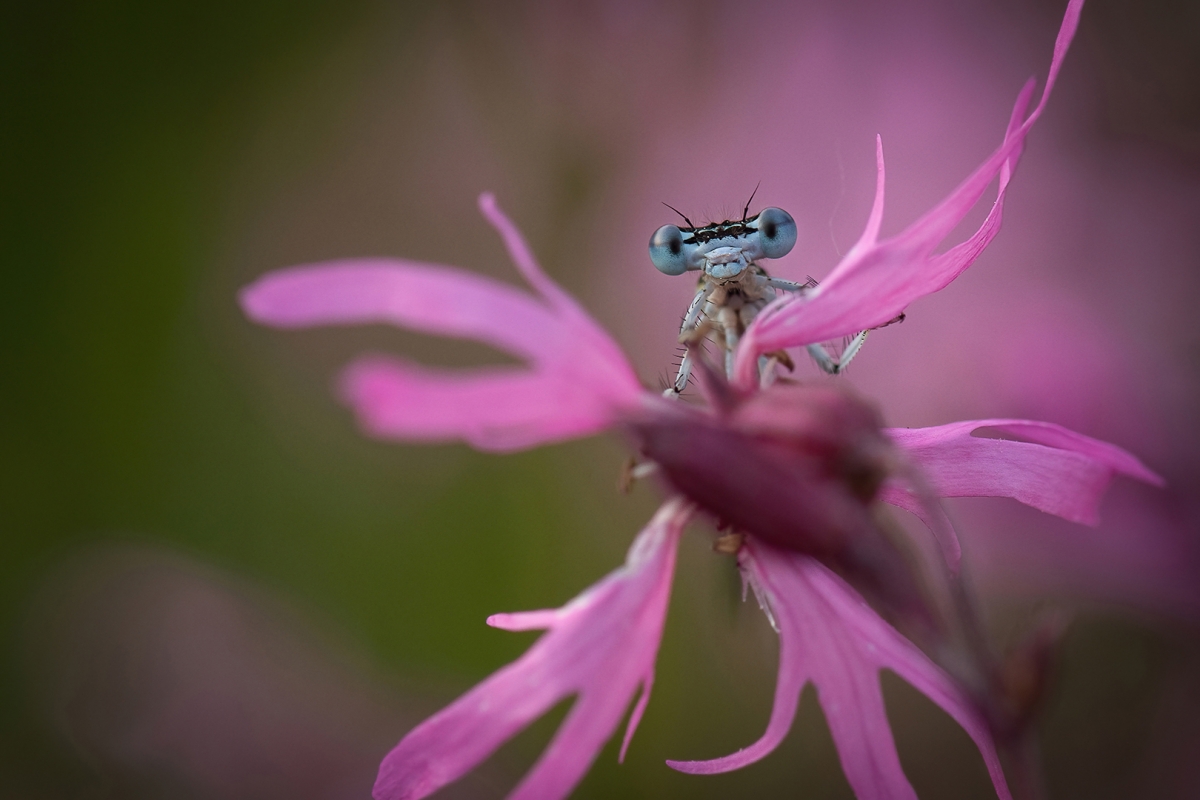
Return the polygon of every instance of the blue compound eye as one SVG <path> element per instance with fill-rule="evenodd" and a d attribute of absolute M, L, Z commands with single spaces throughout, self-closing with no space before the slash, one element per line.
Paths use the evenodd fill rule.
<path fill-rule="evenodd" d="M 789 253 L 797 241 L 797 229 L 794 220 L 787 212 L 775 207 L 768 207 L 759 214 L 754 223 L 759 235 L 759 240 L 763 256 L 769 258 L 779 258 Z"/>
<path fill-rule="evenodd" d="M 649 243 L 649 252 L 652 263 L 662 273 L 673 276 L 683 274 L 687 269 L 687 255 L 685 250 L 682 231 L 676 225 L 664 225 L 655 231 Z M 793 232 L 793 242 L 795 237 Z"/>

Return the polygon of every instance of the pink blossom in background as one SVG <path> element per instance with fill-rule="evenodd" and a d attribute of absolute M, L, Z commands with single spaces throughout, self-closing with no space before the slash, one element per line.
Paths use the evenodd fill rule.
<path fill-rule="evenodd" d="M 25 637 L 30 640 L 30 668 L 39 677 L 29 694 L 30 705 L 45 708 L 49 726 L 78 748 L 108 794 L 115 797 L 183 797 L 242 800 L 283 797 L 301 800 L 350 800 L 365 796 L 371 786 L 370 771 L 390 744 L 396 726 L 419 720 L 420 699 L 395 693 L 362 665 L 358 654 L 347 652 L 285 599 L 196 559 L 156 547 L 112 543 L 82 551 L 52 571 L 32 601 Z"/>
<path fill-rule="evenodd" d="M 372 355 L 356 362 L 343 373 L 342 394 L 371 435 L 404 440 L 463 440 L 487 450 L 515 450 L 619 427 L 633 430 L 636 443 L 644 434 L 707 413 L 713 426 L 729 425 L 720 409 L 699 410 L 675 404 L 642 390 L 631 367 L 610 337 L 540 269 L 517 231 L 486 194 L 479 202 L 534 294 L 450 267 L 388 259 L 354 260 L 293 268 L 265 276 L 242 293 L 242 305 L 254 320 L 279 327 L 385 322 L 420 331 L 483 341 L 522 359 L 521 366 L 448 372 Z M 626 732 L 626 747 L 648 699 L 679 533 L 691 510 L 673 498 L 635 542 L 625 566 L 561 609 L 492 617 L 489 624 L 514 630 L 549 629 L 528 652 L 411 732 L 384 761 L 375 793 L 378 798 L 423 797 L 470 770 L 498 746 L 566 695 L 579 697 L 552 743 L 512 796 L 562 797 L 574 787 L 617 724 L 639 686 L 642 694 Z M 684 771 L 714 772 L 741 767 L 769 753 L 789 729 L 802 686 L 816 682 L 847 777 L 860 797 L 913 797 L 883 712 L 877 672 L 886 667 L 900 674 L 958 721 L 978 745 L 1000 797 L 1009 796 L 987 725 L 969 694 L 800 545 L 784 548 L 771 538 L 757 538 L 762 519 L 751 506 L 743 529 L 750 535 L 740 553 L 742 569 L 781 633 L 781 661 L 775 708 L 765 738 L 744 752 L 710 762 L 670 762 Z M 882 155 L 877 198 L 861 240 L 812 303 L 779 304 L 751 329 L 740 367 L 745 389 L 756 352 L 806 343 L 885 321 L 918 297 L 941 289 L 969 266 L 998 231 L 1002 201 L 1027 132 L 1041 110 L 1070 40 L 1082 3 L 1071 0 L 1040 104 L 1025 118 L 1032 85 L 1020 94 L 1003 144 L 963 185 L 897 237 L 877 242 L 882 212 Z M 890 443 L 922 468 L 939 496 L 1005 496 L 1068 519 L 1094 523 L 1099 497 L 1114 472 L 1157 484 L 1159 479 L 1125 451 L 1055 425 L 997 418 L 926 429 L 890 431 Z M 999 198 L 978 232 L 940 256 L 930 254 L 977 200 L 994 176 L 1000 179 Z M 685 453 L 679 470 L 716 475 L 702 491 L 691 491 L 668 469 L 667 482 L 709 512 L 722 490 L 720 466 L 707 460 L 688 465 Z M 769 430 L 749 432 L 750 480 L 768 475 L 760 455 L 787 439 Z M 920 513 L 925 510 L 901 484 L 888 484 L 879 498 Z M 1027 440 L 1012 442 L 972 437 L 978 428 L 992 428 Z M 957 567 L 958 549 L 951 535 L 941 538 L 948 565 Z M 812 498 L 813 510 L 832 502 L 833 488 Z M 876 487 L 859 499 L 863 505 L 875 498 Z M 815 327 L 803 328 L 811 308 Z M 934 531 L 944 526 L 924 513 Z"/>

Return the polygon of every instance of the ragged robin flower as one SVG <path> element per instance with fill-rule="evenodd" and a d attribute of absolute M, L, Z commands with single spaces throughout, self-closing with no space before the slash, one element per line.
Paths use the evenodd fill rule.
<path fill-rule="evenodd" d="M 279 328 L 386 323 L 425 333 L 478 340 L 520 358 L 522 365 L 448 372 L 381 355 L 361 358 L 344 371 L 339 389 L 369 435 L 404 441 L 463 441 L 486 451 L 513 451 L 618 428 L 660 468 L 671 496 L 634 542 L 624 565 L 559 609 L 495 615 L 488 624 L 510 630 L 546 630 L 530 650 L 408 733 L 382 763 L 374 792 L 379 800 L 424 797 L 458 778 L 563 698 L 577 700 L 546 750 L 510 796 L 551 799 L 569 794 L 639 694 L 626 727 L 622 758 L 649 699 L 679 538 L 687 521 L 701 514 L 735 530 L 738 564 L 781 637 L 779 676 L 770 724 L 760 741 L 724 759 L 667 763 L 684 772 L 711 773 L 735 769 L 768 755 L 790 727 L 804 683 L 814 682 L 849 782 L 860 798 L 916 796 L 901 768 L 884 709 L 878 671 L 892 669 L 951 715 L 976 742 L 1000 798 L 1011 797 L 993 739 L 997 726 L 976 687 L 944 669 L 867 603 L 858 589 L 877 590 L 883 612 L 905 620 L 902 595 L 920 582 L 892 560 L 893 546 L 875 521 L 880 503 L 912 510 L 937 534 L 948 575 L 958 570 L 955 534 L 932 497 L 1005 496 L 1074 521 L 1094 522 L 1101 495 L 1115 473 L 1155 483 L 1159 479 L 1125 451 L 1052 424 L 1018 420 L 978 420 L 925 429 L 883 429 L 872 406 L 844 390 L 783 386 L 759 389 L 759 355 L 881 325 L 918 297 L 940 289 L 970 265 L 998 231 L 1004 195 L 1028 133 L 1042 109 L 1076 26 L 1082 1 L 1072 0 L 1065 16 L 1040 104 L 1025 117 L 1033 85 L 1021 92 L 1002 144 L 964 183 L 902 234 L 877 242 L 882 210 L 883 164 L 880 150 L 878 194 L 863 236 L 817 293 L 768 306 L 746 332 L 738 350 L 734 385 L 713 389 L 733 399 L 699 406 L 674 402 L 644 389 L 621 351 L 603 329 L 539 268 L 523 238 L 489 195 L 480 197 L 481 212 L 497 230 L 532 293 L 453 267 L 394 259 L 357 259 L 294 267 L 266 275 L 242 291 L 241 302 L 251 319 Z M 998 177 L 1000 194 L 979 231 L 938 256 L 934 250 Z M 1016 439 L 978 438 L 984 428 Z"/>

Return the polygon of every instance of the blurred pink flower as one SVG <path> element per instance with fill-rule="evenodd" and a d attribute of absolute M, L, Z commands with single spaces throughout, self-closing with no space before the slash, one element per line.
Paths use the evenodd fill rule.
<path fill-rule="evenodd" d="M 876 498 L 917 512 L 939 536 L 947 564 L 957 569 L 958 546 L 940 511 L 921 501 L 916 487 L 903 485 L 873 456 L 895 446 L 923 471 L 940 496 L 1005 496 L 1071 520 L 1094 523 L 1099 496 L 1114 472 L 1154 483 L 1159 479 L 1125 451 L 1053 425 L 1015 420 L 983 420 L 927 429 L 882 431 L 870 407 L 837 390 L 828 404 L 835 416 L 859 421 L 822 430 L 810 392 L 782 387 L 753 394 L 752 370 L 758 353 L 827 339 L 885 322 L 918 297 L 939 290 L 970 265 L 998 231 L 1005 190 L 1027 134 L 1044 105 L 1078 20 L 1082 0 L 1072 0 L 1065 15 L 1041 104 L 1022 120 L 1034 86 L 1022 90 L 1003 143 L 960 187 L 898 237 L 876 243 L 882 213 L 883 169 L 880 150 L 877 198 L 863 236 L 828 282 L 810 300 L 775 304 L 749 330 L 739 355 L 740 393 L 732 408 L 695 409 L 644 391 L 620 349 L 590 316 L 542 272 L 520 234 L 487 194 L 479 199 L 482 213 L 500 233 L 515 264 L 536 294 L 451 267 L 388 259 L 355 260 L 297 267 L 269 274 L 242 291 L 242 305 L 254 320 L 279 327 L 385 322 L 424 332 L 480 340 L 521 358 L 524 365 L 448 373 L 377 355 L 358 360 L 342 374 L 341 393 L 370 435 L 403 440 L 463 440 L 484 450 L 515 450 L 623 426 L 662 464 L 671 485 L 696 505 L 749 534 L 739 553 L 740 565 L 783 637 L 775 710 L 764 739 L 736 755 L 710 762 L 670 762 L 686 772 L 718 772 L 743 766 L 770 753 L 790 726 L 800 691 L 808 679 L 817 683 L 850 784 L 863 797 L 911 797 L 882 708 L 877 672 L 886 666 L 906 678 L 962 724 L 981 750 L 999 796 L 1009 796 L 985 719 L 957 683 L 871 609 L 850 587 L 809 554 L 820 552 L 819 534 L 797 541 L 792 530 L 807 512 L 846 522 L 844 539 L 853 541 L 873 525 L 865 508 Z M 680 530 L 694 510 L 680 499 L 671 499 L 636 540 L 625 565 L 561 609 L 491 617 L 489 624 L 513 630 L 547 628 L 548 632 L 521 658 L 409 733 L 382 763 L 376 798 L 421 798 L 461 776 L 554 703 L 573 693 L 580 697 L 552 743 L 512 796 L 562 797 L 572 789 L 611 734 L 638 686 L 643 692 L 628 725 L 626 747 L 648 699 Z M 937 257 L 930 254 L 998 175 L 1000 195 L 980 230 Z M 730 471 L 690 447 L 702 431 L 732 438 L 747 468 Z M 761 503 L 747 503 L 739 486 L 774 487 L 778 457 L 802 466 Z M 979 428 L 991 428 L 1027 441 L 974 438 Z M 803 493 L 805 479 L 820 476 L 825 490 Z M 659 441 L 654 437 L 675 431 L 684 437 Z M 803 510 L 787 503 L 801 491 Z"/>

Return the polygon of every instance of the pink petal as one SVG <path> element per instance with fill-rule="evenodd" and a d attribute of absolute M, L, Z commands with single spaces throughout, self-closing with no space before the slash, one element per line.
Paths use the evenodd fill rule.
<path fill-rule="evenodd" d="M 758 355 L 785 348 L 826 341 L 882 325 L 897 316 L 915 299 L 942 289 L 971 264 L 999 231 L 1006 187 L 1019 159 L 1026 135 L 1042 112 L 1076 28 L 1083 0 L 1070 0 L 1060 31 L 1040 104 L 1021 122 L 1034 86 L 1028 83 L 1018 97 L 1002 145 L 948 196 L 899 235 L 881 243 L 875 243 L 883 202 L 883 163 L 881 149 L 877 151 L 879 177 L 874 205 L 864 235 L 823 283 L 807 295 L 782 299 L 763 311 L 749 329 L 738 352 L 737 379 L 742 386 L 751 386 Z M 967 214 L 993 180 L 999 177 L 998 196 L 988 217 L 970 238 L 935 257 L 932 251 Z"/>
<path fill-rule="evenodd" d="M 500 235 L 512 261 L 524 278 L 539 294 L 553 305 L 576 309 L 579 309 L 572 297 L 560 288 L 541 268 L 524 238 L 513 222 L 501 211 L 492 194 L 485 192 L 478 197 L 478 206 L 481 213 Z"/>
<path fill-rule="evenodd" d="M 624 354 L 603 328 L 566 292 L 543 272 L 516 226 L 501 211 L 490 193 L 482 193 L 478 202 L 481 212 L 501 236 L 512 260 L 523 276 L 542 297 L 553 306 L 565 323 L 570 327 L 572 336 L 583 343 L 577 358 L 585 358 L 590 355 L 598 359 L 599 364 L 588 364 L 588 368 L 596 367 L 611 369 L 622 377 L 627 376 L 636 383 Z"/>
<path fill-rule="evenodd" d="M 341 397 L 357 411 L 362 428 L 372 436 L 408 441 L 438 441 L 461 440 L 485 451 L 511 451 L 597 433 L 610 426 L 620 406 L 594 389 L 560 373 L 519 368 L 484 368 L 472 370 L 434 370 L 389 357 L 364 357 L 346 369 L 341 379 Z"/>
<path fill-rule="evenodd" d="M 878 495 L 878 499 L 907 511 L 921 520 L 934 536 L 941 551 L 946 564 L 953 573 L 958 573 L 961 565 L 962 549 L 956 530 L 941 504 L 923 502 L 921 498 L 911 492 L 898 481 L 892 480 L 883 486 Z"/>
<path fill-rule="evenodd" d="M 885 186 L 885 165 L 883 152 L 882 137 L 877 134 L 876 145 L 876 154 L 877 176 L 876 190 L 872 206 L 867 223 L 860 238 L 847 253 L 846 260 L 853 260 L 858 253 L 866 251 L 875 246 L 882 220 L 884 206 Z"/>
<path fill-rule="evenodd" d="M 611 736 L 635 691 L 642 688 L 642 698 L 630 719 L 626 745 L 648 697 L 674 569 L 676 544 L 689 512 L 680 500 L 665 504 L 631 546 L 626 563 L 561 609 L 492 617 L 489 624 L 519 630 L 545 626 L 549 629 L 522 658 L 500 670 L 409 733 L 383 760 L 374 791 L 375 800 L 413 800 L 424 797 L 465 774 L 502 744 L 566 696 L 579 696 L 548 748 L 509 797 L 536 800 L 565 797 L 579 781 L 606 740 Z"/>
<path fill-rule="evenodd" d="M 667 762 L 685 773 L 708 774 L 736 769 L 760 759 L 775 749 L 792 724 L 802 687 L 811 679 L 815 686 L 848 780 L 858 798 L 916 798 L 915 793 L 902 770 L 886 714 L 878 676 L 879 670 L 888 667 L 932 699 L 964 728 L 979 748 L 1000 799 L 1011 798 L 987 726 L 951 678 L 881 618 L 848 585 L 814 559 L 777 549 L 757 540 L 748 540 L 741 553 L 742 567 L 780 631 L 780 669 L 772 715 L 765 735 L 758 742 L 732 755 L 711 761 Z"/>
<path fill-rule="evenodd" d="M 241 303 L 248 316 L 256 322 L 281 328 L 301 328 L 329 325 L 359 325 L 384 323 L 425 333 L 483 341 L 512 354 L 529 359 L 551 360 L 564 357 L 566 343 L 549 335 L 563 332 L 555 311 L 537 298 L 513 286 L 454 267 L 395 259 L 350 259 L 287 268 L 266 274 L 240 292 Z"/>
<path fill-rule="evenodd" d="M 497 227 L 522 273 L 541 296 L 457 268 L 395 259 L 358 259 L 294 267 L 270 273 L 243 290 L 240 299 L 246 312 L 253 320 L 280 328 L 385 323 L 430 334 L 479 340 L 525 360 L 526 368 L 436 371 L 376 358 L 357 362 L 342 379 L 343 396 L 358 413 L 365 429 L 379 436 L 431 441 L 463 439 L 483 449 L 510 450 L 593 433 L 610 425 L 615 413 L 640 401 L 643 391 L 630 366 L 613 340 L 564 292 L 541 272 L 512 223 L 498 210 L 489 194 L 479 201 L 488 220 Z"/>
<path fill-rule="evenodd" d="M 1038 509 L 1076 522 L 1094 525 L 1099 522 L 1098 505 L 1113 475 L 1117 473 L 1159 486 L 1163 481 L 1125 450 L 1050 423 L 1007 419 L 988 419 L 917 429 L 891 429 L 887 432 L 920 468 L 941 497 L 1009 497 Z M 900 486 L 890 482 L 880 495 L 883 500 L 914 512 L 914 498 Z M 986 428 L 1025 440 L 981 438 L 972 434 Z"/>
<path fill-rule="evenodd" d="M 486 622 L 489 626 L 508 631 L 546 630 L 552 627 L 559 617 L 559 609 L 549 609 L 536 611 L 524 612 L 502 613 L 489 616 Z"/>

